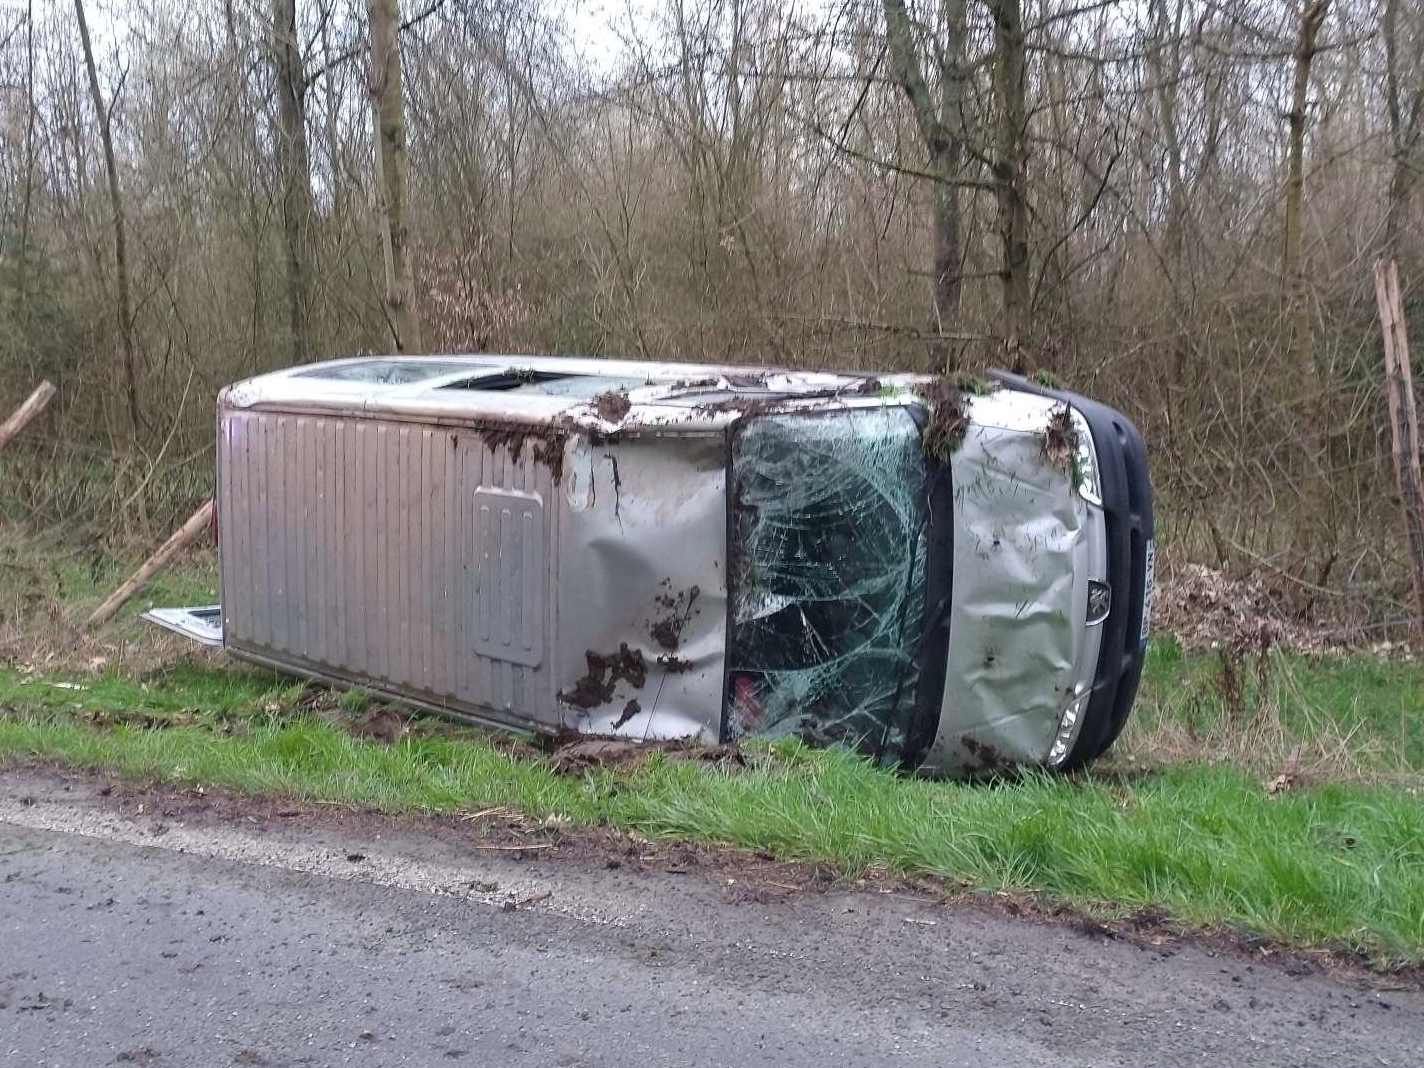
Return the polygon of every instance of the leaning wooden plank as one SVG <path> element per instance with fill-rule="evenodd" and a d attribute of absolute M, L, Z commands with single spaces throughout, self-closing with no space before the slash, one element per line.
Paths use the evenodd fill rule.
<path fill-rule="evenodd" d="M 1416 640 L 1424 641 L 1424 483 L 1419 456 L 1419 432 L 1414 400 L 1406 323 L 1396 263 L 1390 260 L 1376 263 L 1374 273 L 1376 295 L 1384 342 L 1386 392 L 1392 433 L 1393 455 L 1408 546 L 1416 613 Z"/>
<path fill-rule="evenodd" d="M 28 423 L 44 409 L 56 391 L 52 383 L 45 379 L 0 427 L 0 449 L 4 448 L 11 440 L 21 432 Z"/>
<path fill-rule="evenodd" d="M 97 627 L 108 621 L 157 573 L 162 569 L 180 552 L 195 541 L 212 522 L 214 514 L 214 502 L 210 498 L 127 580 L 96 609 L 86 621 L 86 627 Z"/>

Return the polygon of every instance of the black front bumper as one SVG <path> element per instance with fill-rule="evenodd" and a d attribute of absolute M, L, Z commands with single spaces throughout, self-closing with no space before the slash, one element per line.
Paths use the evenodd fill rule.
<path fill-rule="evenodd" d="M 1101 755 L 1114 743 L 1128 719 L 1140 681 L 1147 639 L 1144 611 L 1150 600 L 1148 563 L 1154 537 L 1152 492 L 1144 441 L 1133 423 L 1115 409 L 1075 393 L 1047 387 L 1021 376 L 995 370 L 993 377 L 1007 387 L 1059 400 L 1082 413 L 1090 429 L 1096 449 L 1106 531 L 1108 580 L 1112 589 L 1112 607 L 1104 622 L 1097 669 L 1083 725 L 1064 768 L 1076 767 Z"/>

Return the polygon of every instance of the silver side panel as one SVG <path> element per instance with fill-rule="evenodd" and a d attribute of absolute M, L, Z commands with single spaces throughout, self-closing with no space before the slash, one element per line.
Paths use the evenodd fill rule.
<path fill-rule="evenodd" d="M 253 409 L 221 412 L 218 511 L 225 642 L 233 651 L 300 669 L 516 724 L 553 726 L 559 719 L 549 645 L 553 628 L 551 590 L 558 586 L 560 555 L 549 551 L 549 504 L 556 491 L 549 463 L 537 461 L 532 441 L 516 455 L 473 430 Z"/>
<path fill-rule="evenodd" d="M 726 441 L 722 435 L 627 437 L 614 444 L 593 445 L 587 437 L 576 438 L 568 449 L 563 482 L 565 501 L 557 534 L 561 568 L 557 601 L 559 637 L 555 653 L 566 725 L 577 730 L 649 739 L 695 737 L 717 742 L 721 731 L 727 626 Z M 619 656 L 624 645 L 647 671 L 641 687 L 621 678 L 609 699 L 587 704 L 589 686 L 579 693 L 578 681 L 589 674 L 589 659 Z"/>

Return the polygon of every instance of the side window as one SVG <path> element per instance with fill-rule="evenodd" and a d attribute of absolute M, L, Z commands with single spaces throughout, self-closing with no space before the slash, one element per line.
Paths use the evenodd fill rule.
<path fill-rule="evenodd" d="M 735 435 L 732 454 L 730 575 L 732 619 L 726 735 L 799 736 L 817 744 L 840 743 L 877 758 L 896 758 L 914 705 L 920 634 L 923 625 L 927 546 L 925 490 L 926 469 L 919 428 L 906 408 L 884 408 L 758 416 L 745 421 Z"/>

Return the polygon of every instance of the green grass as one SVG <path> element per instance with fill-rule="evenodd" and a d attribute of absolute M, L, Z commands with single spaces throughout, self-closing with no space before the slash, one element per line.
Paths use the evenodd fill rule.
<path fill-rule="evenodd" d="M 29 631 L 42 630 L 49 624 L 48 615 L 58 609 L 72 619 L 82 619 L 135 570 L 152 549 L 151 545 L 134 544 L 125 551 L 97 547 L 89 543 L 30 535 L 13 524 L 0 525 L 0 622 L 13 621 Z M 184 560 L 160 572 L 120 613 L 118 626 L 152 606 L 180 606 L 211 603 L 217 599 L 215 553 L 208 546 L 189 554 Z"/>
<path fill-rule="evenodd" d="M 263 724 L 242 735 L 225 735 L 200 726 L 95 730 L 51 713 L 21 713 L 0 719 L 0 757 L 38 756 L 130 776 L 354 803 L 394 812 L 440 812 L 506 806 L 536 817 L 561 814 L 572 821 L 773 851 L 783 857 L 831 862 L 849 874 L 877 864 L 896 872 L 932 874 L 971 889 L 1036 892 L 1104 914 L 1157 905 L 1188 925 L 1236 925 L 1302 947 L 1343 944 L 1386 962 L 1418 961 L 1424 948 L 1424 809 L 1409 791 L 1327 784 L 1270 797 L 1256 779 L 1222 767 L 1176 766 L 1127 785 L 1035 775 L 995 787 L 909 781 L 874 768 L 847 753 L 782 746 L 752 768 L 728 771 L 656 756 L 639 768 L 562 778 L 541 761 L 519 758 L 478 739 L 414 737 L 390 747 L 360 740 L 312 718 Z"/>
<path fill-rule="evenodd" d="M 291 701 L 304 689 L 304 684 L 272 672 L 236 666 L 220 670 L 191 660 L 182 660 L 167 668 L 138 678 L 112 668 L 100 674 L 54 677 L 0 668 L 0 707 L 55 714 L 77 714 L 84 719 L 102 718 L 106 714 L 142 715 L 155 722 L 174 721 L 214 722 L 240 717 L 250 717 L 289 707 Z"/>
<path fill-rule="evenodd" d="M 1233 707 L 1222 695 L 1220 655 L 1183 653 L 1170 636 L 1152 642 L 1138 700 L 1123 743 L 1124 750 L 1151 761 L 1173 756 L 1224 757 L 1238 765 L 1260 770 L 1295 762 L 1315 771 L 1353 779 L 1424 772 L 1424 694 L 1419 663 L 1368 656 L 1311 657 L 1277 651 L 1267 653 L 1263 672 L 1258 658 L 1249 658 L 1235 667 L 1242 681 L 1241 700 Z"/>
<path fill-rule="evenodd" d="M 195 604 L 214 597 L 210 551 L 161 576 L 104 634 L 104 668 L 55 620 L 56 610 L 73 620 L 119 583 L 143 552 L 120 559 L 72 543 L 8 538 L 0 528 L 0 634 L 8 624 L 29 642 L 0 664 L 0 761 L 33 756 L 128 776 L 358 804 L 393 812 L 442 812 L 499 807 L 636 831 L 772 851 L 782 857 L 832 863 L 848 874 L 878 865 L 900 873 L 933 875 L 969 889 L 1037 894 L 1101 914 L 1153 906 L 1192 926 L 1234 925 L 1299 946 L 1349 945 L 1383 963 L 1424 963 L 1424 813 L 1415 786 L 1424 782 L 1424 703 L 1417 665 L 1364 657 L 1323 659 L 1271 653 L 1261 675 L 1254 661 L 1239 665 L 1240 700 L 1223 699 L 1219 656 L 1183 654 L 1170 639 L 1154 642 L 1136 712 L 1113 758 L 1094 776 L 1067 779 L 1041 775 L 987 786 L 913 781 L 879 771 L 845 753 L 779 747 L 751 768 L 732 771 L 655 756 L 640 767 L 566 777 L 502 740 L 454 727 L 423 727 L 393 746 L 360 740 L 341 728 L 365 712 L 369 696 L 358 692 L 324 705 L 323 719 L 302 710 L 302 685 L 282 676 L 196 656 L 177 659 L 131 618 L 147 604 Z M 1280 771 L 1296 775 L 1292 789 L 1272 796 L 1264 785 Z"/>

